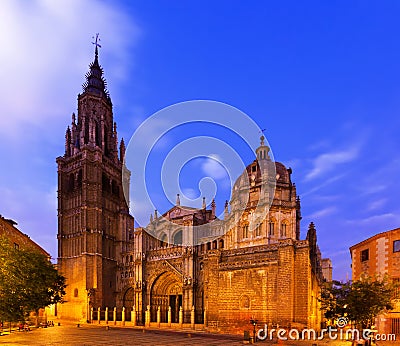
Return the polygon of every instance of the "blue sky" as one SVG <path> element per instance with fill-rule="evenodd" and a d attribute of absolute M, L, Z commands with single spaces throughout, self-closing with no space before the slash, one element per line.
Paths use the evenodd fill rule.
<path fill-rule="evenodd" d="M 335 278 L 344 279 L 351 273 L 348 247 L 376 233 L 398 227 L 400 223 L 399 181 L 400 165 L 399 147 L 400 71 L 399 25 L 400 5 L 397 1 L 273 2 L 206 1 L 198 2 L 176 1 L 134 2 L 94 1 L 5 1 L 0 3 L 0 91 L 2 120 L 0 130 L 0 214 L 18 221 L 20 229 L 57 257 L 56 199 L 57 179 L 55 158 L 63 153 L 65 130 L 76 107 L 76 99 L 93 56 L 92 35 L 99 31 L 101 38 L 100 62 L 104 68 L 114 106 L 114 115 L 118 125 L 119 137 L 129 138 L 142 121 L 158 110 L 181 101 L 204 98 L 224 102 L 246 112 L 265 132 L 276 159 L 293 168 L 293 177 L 302 201 L 302 238 L 310 221 L 316 223 L 322 255 L 333 258 Z M 182 184 L 196 194 L 199 176 L 190 172 L 213 172 L 221 185 L 223 174 L 205 160 L 184 168 L 189 172 L 182 177 Z M 222 186 L 216 202 L 221 209 L 226 192 Z M 205 134 L 207 129 L 188 129 L 187 134 Z M 168 149 L 174 139 L 165 138 L 164 150 Z M 223 140 L 225 132 L 210 131 Z"/>

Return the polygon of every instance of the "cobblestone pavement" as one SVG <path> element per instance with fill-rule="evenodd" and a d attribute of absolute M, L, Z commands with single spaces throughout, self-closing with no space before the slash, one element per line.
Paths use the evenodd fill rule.
<path fill-rule="evenodd" d="M 164 330 L 148 329 L 144 331 L 141 329 L 114 327 L 110 327 L 108 331 L 105 326 L 82 325 L 79 329 L 76 325 L 62 325 L 43 329 L 34 329 L 30 332 L 14 332 L 9 335 L 0 336 L 0 345 L 53 346 L 53 345 L 74 346 L 110 345 L 114 346 L 131 345 L 137 346 L 146 345 L 158 346 L 179 345 L 188 345 L 192 346 L 203 345 L 209 346 L 232 345 L 243 345 L 242 336 L 208 334 L 199 332 L 193 333 L 189 331 L 183 332 Z M 339 341 L 323 340 L 321 341 L 287 341 L 280 343 L 281 345 L 308 346 L 315 344 L 319 346 L 351 346 L 351 342 L 347 341 Z M 277 344 L 275 342 L 258 341 L 256 344 L 260 346 Z"/>

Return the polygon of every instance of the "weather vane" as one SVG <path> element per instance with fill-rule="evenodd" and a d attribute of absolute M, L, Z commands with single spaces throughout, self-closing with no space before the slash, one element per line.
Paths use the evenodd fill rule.
<path fill-rule="evenodd" d="M 268 129 L 262 129 L 258 132 L 261 134 L 265 134 L 263 133 Z"/>
<path fill-rule="evenodd" d="M 100 41 L 99 34 L 100 33 L 96 33 L 96 34 L 95 38 L 93 35 L 92 39 L 96 39 L 94 40 L 96 41 L 91 43 L 93 44 L 97 47 L 95 48 L 100 47 L 101 49 L 101 46 L 98 42 Z"/>

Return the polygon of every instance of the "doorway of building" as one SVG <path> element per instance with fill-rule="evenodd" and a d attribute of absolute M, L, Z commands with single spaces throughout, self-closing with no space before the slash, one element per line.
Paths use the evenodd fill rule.
<path fill-rule="evenodd" d="M 171 308 L 171 322 L 174 323 L 178 323 L 179 321 L 179 312 L 180 308 L 182 305 L 182 295 L 180 294 L 176 295 L 170 295 L 169 298 L 169 305 Z"/>
<path fill-rule="evenodd" d="M 164 272 L 153 283 L 150 294 L 151 321 L 153 322 L 157 321 L 157 312 L 160 308 L 160 318 L 162 323 L 168 321 L 168 307 L 171 306 L 171 322 L 174 323 L 179 321 L 179 309 L 182 304 L 182 281 L 174 272 Z"/>

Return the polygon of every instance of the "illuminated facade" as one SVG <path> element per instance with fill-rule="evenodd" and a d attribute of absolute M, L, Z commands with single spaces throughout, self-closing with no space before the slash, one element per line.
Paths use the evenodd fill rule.
<path fill-rule="evenodd" d="M 350 249 L 352 260 L 352 280 L 358 280 L 364 274 L 371 276 L 378 275 L 382 277 L 387 274 L 391 280 L 400 284 L 400 228 L 377 234 L 357 244 L 353 245 Z M 400 336 L 400 289 L 397 289 L 396 295 L 393 301 L 394 309 L 385 314 L 378 316 L 377 321 L 377 326 L 380 333 L 394 333 Z"/>
<path fill-rule="evenodd" d="M 180 205 L 179 194 L 175 206 L 160 216 L 155 212 L 146 228 L 134 228 L 122 190 L 122 175 L 125 147 L 122 140 L 118 156 L 116 126 L 113 121 L 111 100 L 105 88 L 96 48 L 95 60 L 90 66 L 83 94 L 78 96 L 78 117 L 73 116 L 71 127 L 67 129 L 64 156 L 58 158 L 59 244 L 59 267 L 67 279 L 67 302 L 60 307 L 61 317 L 90 320 L 90 311 L 116 307 L 118 311 L 135 312 L 136 323 L 195 323 L 210 331 L 240 332 L 248 327 L 251 317 L 261 323 L 320 328 L 321 319 L 318 298 L 323 277 L 315 227 L 311 222 L 305 241 L 300 239 L 300 201 L 291 178 L 292 171 L 279 162 L 272 162 L 263 136 L 256 152 L 257 157 L 237 180 L 233 188 L 231 201 L 226 202 L 223 221 L 217 218 L 215 200 L 211 204 L 211 209 L 207 209 L 205 200 L 201 208 L 192 208 Z M 203 225 L 208 231 L 208 237 L 192 230 Z M 275 190 L 265 189 L 267 179 L 273 179 Z M 273 168 L 274 175 L 263 174 L 263 165 Z"/>

